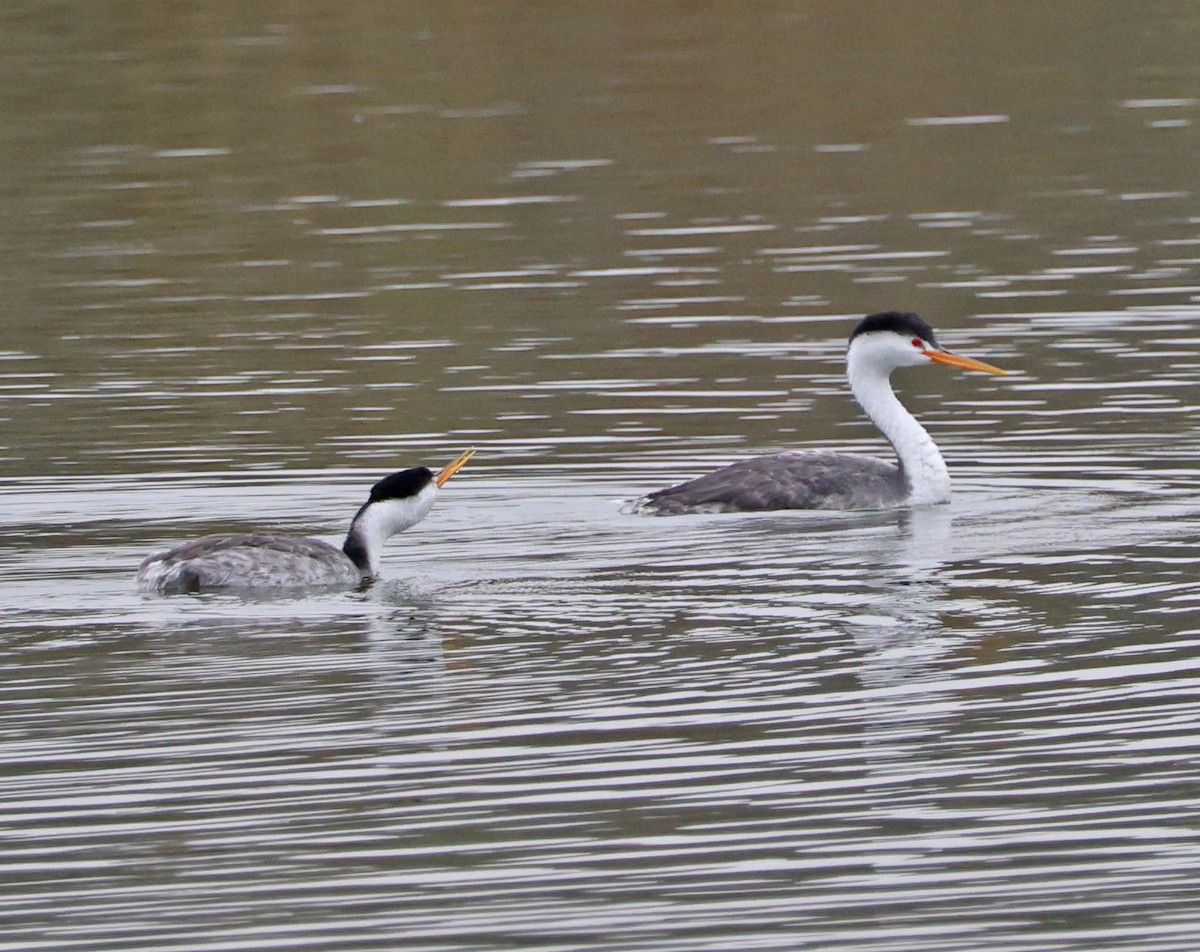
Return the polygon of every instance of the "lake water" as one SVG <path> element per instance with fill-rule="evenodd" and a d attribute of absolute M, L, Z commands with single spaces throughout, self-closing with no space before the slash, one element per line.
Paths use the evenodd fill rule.
<path fill-rule="evenodd" d="M 100 0 L 0 11 L 0 522 L 0 858 L 0 950 L 679 950 L 1193 950 L 1200 945 L 1200 476 L 1200 197 L 1196 192 L 1200 12 L 1185 4 L 434 4 L 363 2 L 138 7 Z M 844 386 L 844 340 L 862 313 L 918 310 L 951 348 L 1015 371 L 1002 379 L 933 368 L 896 374 L 904 399 L 942 445 L 956 485 L 951 505 L 915 511 L 639 518 L 622 511 L 629 498 L 730 461 L 795 446 L 882 453 Z M 141 596 L 132 575 L 146 552 L 203 532 L 269 528 L 339 540 L 371 481 L 398 467 L 444 464 L 469 445 L 479 454 L 445 489 L 433 515 L 389 546 L 383 581 L 361 592 L 282 599 Z"/>

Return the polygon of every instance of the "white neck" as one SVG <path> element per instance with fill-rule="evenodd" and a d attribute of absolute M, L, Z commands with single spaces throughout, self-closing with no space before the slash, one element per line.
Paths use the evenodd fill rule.
<path fill-rule="evenodd" d="M 871 355 L 852 347 L 848 359 L 848 377 L 852 392 L 866 414 L 894 448 L 909 489 L 908 503 L 916 505 L 944 503 L 950 499 L 950 478 L 945 462 L 934 441 L 913 415 L 906 410 L 894 393 L 889 380 L 891 367 L 872 359 Z"/>
<path fill-rule="evenodd" d="M 438 488 L 432 481 L 414 496 L 401 499 L 388 499 L 370 503 L 362 508 L 351 523 L 346 542 L 347 547 L 356 542 L 365 554 L 367 565 L 366 573 L 370 578 L 380 575 L 380 559 L 383 546 L 390 537 L 410 527 L 423 519 L 431 510 L 436 499 Z"/>

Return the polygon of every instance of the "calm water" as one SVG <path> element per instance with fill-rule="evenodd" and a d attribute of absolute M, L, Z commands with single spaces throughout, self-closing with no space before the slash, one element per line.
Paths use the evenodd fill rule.
<path fill-rule="evenodd" d="M 146 8 L 103 0 L 0 11 L 0 521 L 0 730 L 0 950 L 751 950 L 1190 950 L 1200 945 L 1200 583 L 1200 378 L 1199 13 L 1187 4 L 969 4 L 547 5 L 299 2 L 282 11 Z M 921 311 L 951 348 L 1018 371 L 1006 379 L 913 370 L 896 381 L 951 460 L 953 504 L 914 512 L 637 518 L 621 511 L 628 498 L 728 461 L 793 445 L 881 452 L 843 386 L 844 340 L 860 314 L 889 307 Z M 136 595 L 132 572 L 153 547 L 203 532 L 266 526 L 337 540 L 373 479 L 403 465 L 440 465 L 471 444 L 480 450 L 426 521 L 390 545 L 383 582 L 363 592 L 283 600 Z"/>

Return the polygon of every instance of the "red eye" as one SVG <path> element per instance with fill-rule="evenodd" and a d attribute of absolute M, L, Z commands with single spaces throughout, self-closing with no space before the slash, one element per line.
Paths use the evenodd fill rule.
<path fill-rule="evenodd" d="M 913 346 L 918 349 L 924 349 L 924 344 L 922 340 L 918 338 L 914 338 L 911 342 Z"/>

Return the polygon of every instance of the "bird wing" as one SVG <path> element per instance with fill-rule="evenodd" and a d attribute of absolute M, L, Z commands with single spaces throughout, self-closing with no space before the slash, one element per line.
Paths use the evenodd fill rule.
<path fill-rule="evenodd" d="M 652 493 L 640 500 L 637 510 L 660 514 L 676 514 L 692 512 L 761 511 L 784 509 L 849 509 L 889 507 L 903 504 L 908 491 L 902 472 L 897 465 L 878 459 L 829 453 L 791 453 L 745 460 L 692 480 Z"/>
<path fill-rule="evenodd" d="M 149 556 L 140 566 L 138 578 L 143 587 L 187 591 L 222 588 L 263 589 L 285 587 L 356 584 L 362 579 L 359 572 L 341 550 L 321 541 L 299 536 L 247 534 L 228 536 L 206 536 Z"/>

